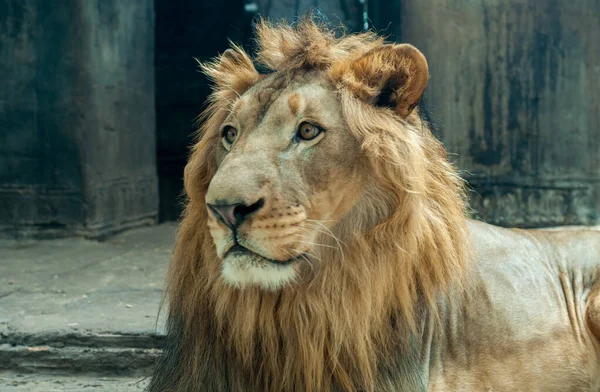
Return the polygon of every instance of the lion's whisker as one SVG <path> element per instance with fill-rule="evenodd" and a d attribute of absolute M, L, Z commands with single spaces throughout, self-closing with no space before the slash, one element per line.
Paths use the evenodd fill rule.
<path fill-rule="evenodd" d="M 325 221 L 321 221 L 309 219 L 306 219 L 307 222 L 313 223 L 317 224 L 324 229 L 338 242 L 342 244 L 347 245 L 341 241 L 331 230 L 332 229 L 328 228 L 324 223 L 321 222 L 327 222 Z"/>
<path fill-rule="evenodd" d="M 310 268 L 313 273 L 316 273 L 316 270 L 313 264 L 309 258 L 304 254 L 300 254 L 300 258 L 301 257 L 306 261 Z"/>
<path fill-rule="evenodd" d="M 315 254 L 309 251 L 303 251 L 302 253 L 305 255 L 307 255 L 315 259 L 320 262 L 323 262 L 323 260 Z"/>
<path fill-rule="evenodd" d="M 297 242 L 309 245 L 316 246 L 325 247 L 327 248 L 338 249 L 337 247 L 330 245 L 320 243 L 309 241 L 307 241 L 297 240 Z M 296 236 L 297 236 L 304 239 L 309 239 L 309 237 L 301 235 L 302 234 L 296 234 Z"/>
<path fill-rule="evenodd" d="M 314 230 L 321 234 L 323 234 L 328 236 L 332 238 L 336 241 L 336 246 L 325 244 L 318 242 L 314 242 L 310 241 L 302 242 L 304 243 L 315 246 L 324 248 L 328 248 L 338 250 L 341 256 L 341 258 L 343 263 L 344 258 L 344 254 L 342 246 L 340 242 L 338 242 L 336 237 L 329 233 L 321 230 Z M 302 234 L 296 234 L 297 236 L 306 240 L 312 239 L 310 237 L 301 235 Z M 317 225 L 313 228 L 318 229 Z"/>
<path fill-rule="evenodd" d="M 321 247 L 329 248 L 334 249 L 338 249 L 337 247 L 325 244 L 323 244 L 307 241 L 302 241 L 300 240 L 297 242 L 301 243 L 314 246 Z"/>
<path fill-rule="evenodd" d="M 322 228 L 321 227 L 314 224 L 311 224 L 310 228 L 318 233 L 323 234 L 324 234 L 337 240 L 336 236 L 329 231 L 327 231 Z"/>
<path fill-rule="evenodd" d="M 307 219 L 307 222 L 312 223 L 311 227 L 316 228 L 320 227 L 321 228 L 327 230 L 325 231 L 320 231 L 320 232 L 329 236 L 335 240 L 337 247 L 339 250 L 340 255 L 341 259 L 341 263 L 344 264 L 345 262 L 345 257 L 343 249 L 343 245 L 347 245 L 342 241 L 325 225 L 320 221 L 315 220 Z M 315 226 L 318 225 L 320 226 Z"/>
<path fill-rule="evenodd" d="M 311 269 L 314 274 L 315 270 L 314 266 L 309 258 L 307 257 L 306 252 L 298 252 L 297 248 L 292 250 L 298 253 L 298 255 L 294 256 L 290 251 L 284 250 L 284 252 L 288 254 L 291 258 L 298 257 L 304 258 Z"/>

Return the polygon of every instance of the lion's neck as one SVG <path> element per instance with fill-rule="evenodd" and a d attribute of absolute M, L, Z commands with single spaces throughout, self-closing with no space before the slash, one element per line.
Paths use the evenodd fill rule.
<path fill-rule="evenodd" d="M 232 289 L 221 298 L 220 308 L 204 309 L 203 325 L 194 341 L 179 347 L 182 357 L 197 364 L 193 368 L 200 385 L 210 386 L 210 391 L 265 391 L 314 390 L 325 391 L 374 390 L 379 391 L 412 389 L 424 382 L 422 370 L 428 366 L 426 360 L 432 334 L 427 311 L 420 312 L 417 333 L 408 333 L 391 309 L 384 315 L 365 315 L 369 310 L 364 310 L 366 299 L 358 297 L 348 298 L 348 302 L 355 301 L 364 303 L 352 307 L 339 298 L 319 299 L 316 292 L 300 294 L 292 292 L 272 293 L 251 290 L 241 291 Z"/>
<path fill-rule="evenodd" d="M 276 293 L 253 289 L 238 290 L 225 285 L 219 278 L 205 284 L 192 309 L 174 309 L 169 318 L 169 344 L 165 358 L 173 360 L 173 364 L 161 367 L 171 371 L 163 375 L 158 371 L 154 379 L 152 392 L 161 390 L 192 391 L 203 390 L 218 391 L 303 391 L 310 390 L 329 391 L 356 390 L 375 391 L 419 389 L 426 381 L 429 357 L 437 326 L 432 321 L 437 313 L 417 291 L 413 298 L 410 321 L 404 315 L 406 307 L 397 298 L 403 293 L 395 283 L 401 282 L 401 266 L 410 260 L 399 258 L 385 261 L 385 257 L 406 255 L 402 252 L 387 254 L 381 250 L 378 260 L 349 257 L 323 265 L 320 272 L 322 280 L 305 286 L 289 288 Z M 176 384 L 175 389 L 165 388 Z M 172 373 L 177 368 L 180 374 Z"/>

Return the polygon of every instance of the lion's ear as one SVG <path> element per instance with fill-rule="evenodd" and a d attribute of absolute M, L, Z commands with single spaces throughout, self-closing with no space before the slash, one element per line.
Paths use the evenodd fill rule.
<path fill-rule="evenodd" d="M 428 66 L 424 55 L 412 45 L 406 44 L 387 44 L 370 50 L 357 58 L 345 60 L 333 65 L 331 71 L 332 77 L 348 88 L 359 98 L 373 105 L 389 107 L 393 109 L 403 118 L 407 117 L 418 103 L 425 89 L 428 79 Z"/>
<path fill-rule="evenodd" d="M 232 44 L 232 48 L 225 50 L 225 52 L 215 60 L 209 63 L 204 64 L 200 64 L 202 71 L 216 84 L 216 89 L 222 91 L 229 90 L 241 95 L 253 85 L 257 82 L 260 76 L 252 61 L 242 48 Z"/>

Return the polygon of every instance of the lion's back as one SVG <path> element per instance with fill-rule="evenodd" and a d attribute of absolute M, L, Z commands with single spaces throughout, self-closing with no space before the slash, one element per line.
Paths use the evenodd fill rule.
<path fill-rule="evenodd" d="M 505 266 L 540 269 L 539 274 L 547 274 L 554 270 L 554 276 L 561 273 L 576 274 L 582 274 L 585 281 L 596 280 L 600 267 L 600 226 L 575 226 L 553 227 L 534 229 L 507 229 L 487 224 L 482 222 L 470 221 L 469 225 L 476 263 L 484 266 L 491 263 L 495 269 L 499 261 L 504 260 Z"/>
<path fill-rule="evenodd" d="M 590 333 L 585 320 L 587 296 L 597 279 L 600 268 L 600 230 L 589 228 L 534 230 L 504 229 L 480 222 L 469 221 L 474 258 L 473 268 L 470 275 L 471 291 L 458 311 L 463 313 L 457 317 L 464 325 L 446 336 L 446 344 L 454 350 L 458 347 L 462 348 L 462 354 L 446 363 L 445 375 L 437 381 L 439 385 L 460 385 L 462 390 L 468 390 L 473 386 L 484 386 L 496 391 L 512 390 L 551 391 L 569 390 L 575 384 L 586 390 L 587 386 L 600 387 L 600 367 L 596 357 L 596 340 Z M 442 387 L 433 390 L 447 390 Z"/>

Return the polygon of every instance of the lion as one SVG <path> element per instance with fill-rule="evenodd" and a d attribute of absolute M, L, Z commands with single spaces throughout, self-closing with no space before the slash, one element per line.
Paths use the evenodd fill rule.
<path fill-rule="evenodd" d="M 408 44 L 387 43 L 373 31 L 339 36 L 336 31 L 306 19 L 291 25 L 259 21 L 256 28 L 258 49 L 253 59 L 236 44 L 213 61 L 200 65 L 215 85 L 185 172 L 186 205 L 167 279 L 168 316 L 166 346 L 149 385 L 149 391 L 599 391 L 600 307 L 597 282 L 600 263 L 600 231 L 588 227 L 565 230 L 524 230 L 500 228 L 470 219 L 466 199 L 466 186 L 417 106 L 429 80 L 428 64 L 422 52 Z"/>

